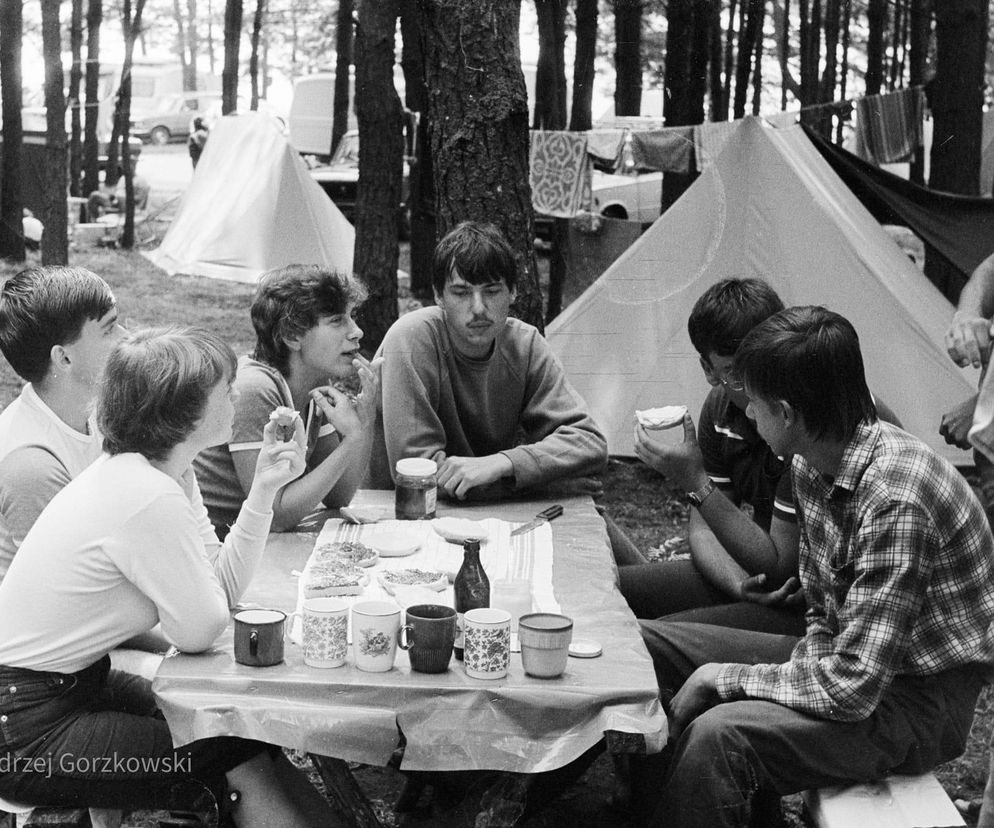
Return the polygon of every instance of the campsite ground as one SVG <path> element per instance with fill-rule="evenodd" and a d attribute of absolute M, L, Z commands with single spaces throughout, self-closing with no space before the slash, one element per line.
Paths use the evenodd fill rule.
<path fill-rule="evenodd" d="M 123 318 L 130 328 L 153 324 L 198 324 L 221 333 L 238 352 L 248 351 L 253 339 L 247 312 L 251 294 L 250 286 L 186 276 L 167 277 L 139 254 L 98 248 L 86 248 L 72 251 L 72 262 L 89 268 L 105 277 L 115 290 Z M 642 549 L 661 559 L 686 550 L 686 507 L 659 476 L 638 462 L 612 461 L 607 473 L 601 503 Z M 571 785 L 550 806 L 521 824 L 529 828 L 622 826 L 628 824 L 624 814 L 611 806 L 610 798 L 614 790 L 614 770 L 610 758 L 601 755 L 577 783 Z M 391 807 L 403 784 L 403 775 L 393 769 L 356 766 L 353 772 L 386 825 L 438 826 L 444 828 L 467 825 L 467 805 L 480 788 L 470 789 L 467 799 L 448 803 L 448 807 L 427 808 L 402 820 Z M 940 768 L 937 773 L 949 795 L 967 802 L 979 802 L 987 772 L 987 746 L 994 724 L 994 695 L 985 690 L 979 701 L 970 742 L 963 757 Z M 167 174 L 153 177 L 153 208 L 167 206 L 160 219 L 168 219 L 168 206 L 181 193 L 182 183 L 172 187 L 169 182 L 184 175 L 182 147 L 168 147 L 143 154 L 143 162 L 158 154 L 165 155 Z M 21 382 L 0 359 L 0 408 L 16 396 Z M 787 799 L 789 826 L 810 826 L 797 796 Z M 131 828 L 151 828 L 157 824 L 153 815 L 145 811 L 131 816 L 125 824 Z M 0 281 L 17 269 L 0 263 Z M 30 263 L 37 263 L 37 254 L 31 254 Z M 975 816 L 968 816 L 968 823 L 975 824 Z"/>

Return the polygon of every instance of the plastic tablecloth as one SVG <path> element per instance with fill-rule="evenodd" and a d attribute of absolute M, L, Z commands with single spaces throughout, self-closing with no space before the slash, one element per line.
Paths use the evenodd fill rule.
<path fill-rule="evenodd" d="M 564 505 L 564 514 L 553 522 L 553 590 L 563 612 L 574 619 L 574 639 L 590 639 L 601 645 L 604 655 L 591 659 L 570 658 L 564 676 L 547 681 L 526 676 L 515 653 L 506 679 L 485 681 L 469 678 L 455 659 L 446 673 L 435 675 L 412 672 L 405 652 L 399 650 L 395 667 L 387 673 L 366 673 L 355 668 L 350 651 L 345 667 L 322 669 L 305 666 L 300 648 L 288 639 L 284 663 L 262 669 L 234 663 L 231 625 L 209 652 L 193 655 L 183 654 L 164 659 L 152 684 L 177 746 L 211 736 L 234 735 L 367 764 L 385 764 L 398 745 L 401 731 L 407 741 L 401 768 L 408 770 L 492 769 L 530 773 L 555 769 L 575 759 L 611 730 L 630 735 L 617 742 L 644 744 L 647 752 L 661 751 L 667 736 L 666 719 L 659 701 L 655 675 L 635 619 L 618 590 L 604 523 L 588 496 L 482 505 L 440 504 L 439 515 L 524 522 L 555 501 Z M 323 519 L 308 532 L 270 534 L 262 566 L 243 600 L 291 612 L 297 603 L 297 578 L 314 546 Z M 392 492 L 360 491 L 351 505 L 386 507 L 392 515 Z"/>

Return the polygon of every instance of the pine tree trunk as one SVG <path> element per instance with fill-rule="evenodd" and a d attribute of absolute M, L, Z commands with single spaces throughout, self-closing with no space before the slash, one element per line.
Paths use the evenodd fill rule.
<path fill-rule="evenodd" d="M 22 136 L 22 76 L 21 67 L 22 45 L 22 6 L 20 2 L 0 3 L 0 115 L 2 119 L 3 144 L 0 153 L 0 250 L 0 258 L 15 262 L 23 262 L 26 258 L 22 220 L 23 200 L 21 182 Z"/>
<path fill-rule="evenodd" d="M 69 159 L 69 195 L 80 197 L 82 163 L 82 127 L 81 104 L 82 69 L 82 0 L 71 0 L 70 46 L 72 58 L 69 85 L 70 118 L 71 116 Z"/>
<path fill-rule="evenodd" d="M 880 95 L 883 83 L 884 38 L 887 16 L 886 0 L 868 0 L 867 9 L 868 38 L 867 43 L 867 67 L 865 79 L 865 95 Z"/>
<path fill-rule="evenodd" d="M 715 0 L 694 0 L 693 23 L 691 32 L 692 42 L 689 64 L 688 105 L 687 110 L 691 124 L 701 123 L 704 119 L 704 102 L 708 84 L 708 65 L 710 53 L 710 41 L 712 16 L 711 7 L 716 4 Z"/>
<path fill-rule="evenodd" d="M 336 23 L 336 71 L 334 88 L 332 138 L 329 154 L 334 152 L 343 136 L 348 129 L 348 113 L 350 105 L 349 94 L 349 77 L 353 59 L 354 34 L 353 29 L 353 0 L 339 0 L 339 5 Z"/>
<path fill-rule="evenodd" d="M 45 62 L 46 146 L 46 176 L 44 202 L 44 215 L 39 217 L 44 226 L 41 247 L 43 265 L 68 264 L 66 180 L 67 148 L 65 122 L 64 78 L 61 61 L 61 29 L 59 17 L 60 0 L 42 0 L 42 33 Z"/>
<path fill-rule="evenodd" d="M 176 21 L 177 33 L 176 51 L 180 61 L 184 90 L 190 90 L 190 78 L 191 70 L 188 55 L 185 12 L 179 0 L 173 0 L 173 14 Z M 191 26 L 196 24 L 191 20 Z"/>
<path fill-rule="evenodd" d="M 363 276 L 369 295 L 360 312 L 360 324 L 364 332 L 363 347 L 371 355 L 379 345 L 388 328 L 397 318 L 397 281 L 399 213 L 404 149 L 402 106 L 393 84 L 393 74 L 396 24 L 399 11 L 398 0 L 360 0 L 356 42 L 356 99 L 360 146 L 359 177 L 355 218 L 356 232 L 354 270 Z"/>
<path fill-rule="evenodd" d="M 709 38 L 709 80 L 710 104 L 709 121 L 726 121 L 728 116 L 727 105 L 723 96 L 722 71 L 722 38 L 721 15 L 721 3 L 716 0 L 711 5 L 710 29 Z"/>
<path fill-rule="evenodd" d="M 722 104 L 724 115 L 714 120 L 727 121 L 729 116 L 728 112 L 731 99 L 731 81 L 734 65 L 735 19 L 737 4 L 737 0 L 730 0 L 728 10 L 728 25 L 725 38 L 724 73 Z"/>
<path fill-rule="evenodd" d="M 909 40 L 909 82 L 911 86 L 919 86 L 924 84 L 925 74 L 925 65 L 930 37 L 931 0 L 912 0 L 909 12 L 910 23 Z M 915 183 L 924 184 L 924 166 L 925 156 L 924 147 L 921 143 L 916 149 L 915 157 L 911 165 L 909 178 Z M 980 193 L 985 196 L 990 193 Z"/>
<path fill-rule="evenodd" d="M 762 78 L 763 34 L 763 19 L 765 2 L 761 1 L 759 9 L 760 19 L 755 30 L 753 47 L 754 55 L 753 60 L 752 83 L 753 98 L 752 115 L 759 116 L 761 109 Z"/>
<path fill-rule="evenodd" d="M 638 116 L 641 110 L 642 76 L 641 35 L 643 4 L 642 0 L 614 0 L 615 24 L 615 55 L 616 85 L 614 98 L 616 116 Z"/>
<path fill-rule="evenodd" d="M 119 94 L 117 121 L 121 125 L 121 131 L 123 138 L 122 167 L 125 184 L 125 197 L 124 226 L 120 241 L 121 248 L 133 249 L 135 241 L 135 203 L 133 179 L 134 175 L 129 144 L 130 131 L 128 127 L 130 120 L 132 93 L 132 74 L 133 56 L 135 43 L 142 30 L 142 17 L 145 0 L 135 0 L 134 12 L 132 16 L 131 0 L 124 0 L 122 26 L 124 30 L 124 40 L 125 52 L 122 67 L 122 79 Z"/>
<path fill-rule="evenodd" d="M 572 98 L 569 129 L 575 131 L 585 131 L 592 128 L 592 97 L 595 72 L 598 20 L 598 0 L 576 0 L 575 21 L 576 36 Z"/>
<path fill-rule="evenodd" d="M 237 111 L 237 97 L 239 66 L 239 53 L 243 14 L 243 0 L 226 0 L 224 26 L 224 67 L 222 71 L 222 114 L 227 115 Z"/>
<path fill-rule="evenodd" d="M 250 107 L 251 111 L 257 111 L 260 96 L 259 85 L 259 46 L 266 8 L 266 0 L 257 0 L 253 21 L 251 36 L 251 48 L 249 70 L 251 88 Z"/>
<path fill-rule="evenodd" d="M 677 126 L 691 124 L 689 99 L 691 94 L 690 57 L 694 21 L 693 0 L 670 0 L 667 5 L 667 27 L 665 65 L 665 97 L 666 101 L 665 122 L 667 126 Z"/>
<path fill-rule="evenodd" d="M 988 9 L 986 0 L 943 0 L 935 5 L 936 33 L 936 73 L 932 83 L 930 99 L 934 119 L 930 187 L 948 192 L 972 195 L 978 193 L 981 147 L 984 66 L 987 38 Z"/>
<path fill-rule="evenodd" d="M 89 0 L 87 10 L 87 54 L 85 84 L 85 106 L 83 152 L 83 178 L 82 195 L 87 196 L 99 188 L 99 142 L 98 135 L 100 115 L 99 98 L 99 83 L 100 65 L 99 61 L 100 43 L 100 30 L 102 23 L 102 0 Z"/>
<path fill-rule="evenodd" d="M 762 0 L 749 0 L 742 5 L 743 24 L 740 30 L 737 48 L 735 90 L 733 104 L 733 119 L 744 118 L 748 90 L 750 82 L 751 66 L 757 27 L 762 9 Z"/>
<path fill-rule="evenodd" d="M 538 285 L 533 247 L 534 221 L 529 182 L 528 123 L 527 96 L 518 52 L 520 0 L 419 0 L 424 11 L 426 80 L 431 94 L 429 105 L 430 135 L 435 176 L 436 210 L 439 236 L 464 219 L 494 223 L 501 229 L 515 252 L 520 267 L 516 299 L 511 310 L 518 318 L 543 329 L 542 296 Z"/>
<path fill-rule="evenodd" d="M 189 53 L 189 75 L 186 80 L 186 88 L 191 91 L 196 91 L 198 87 L 198 70 L 199 40 L 197 27 L 198 23 L 197 6 L 196 0 L 187 0 L 188 25 L 187 30 L 187 45 Z"/>
<path fill-rule="evenodd" d="M 404 2 L 401 7 L 401 26 L 403 42 L 402 62 L 405 79 L 406 107 L 419 115 L 416 128 L 415 151 L 409 163 L 410 256 L 411 260 L 410 289 L 415 297 L 426 301 L 431 295 L 431 261 L 436 241 L 435 202 L 431 149 L 429 138 L 429 117 L 428 92 L 425 80 L 425 64 L 421 33 L 423 28 L 420 7 L 417 3 Z"/>

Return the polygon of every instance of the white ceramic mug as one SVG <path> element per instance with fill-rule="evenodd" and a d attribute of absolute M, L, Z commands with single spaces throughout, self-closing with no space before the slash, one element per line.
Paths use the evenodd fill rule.
<path fill-rule="evenodd" d="M 504 678 L 507 674 L 510 656 L 510 613 L 503 609 L 489 608 L 468 610 L 464 615 L 464 662 L 467 675 L 474 678 L 487 680 Z"/>
<path fill-rule="evenodd" d="M 393 668 L 397 647 L 401 608 L 396 604 L 383 601 L 365 601 L 352 605 L 352 632 L 355 663 L 359 669 L 370 672 L 386 672 Z"/>
<path fill-rule="evenodd" d="M 292 614 L 301 620 L 301 635 L 305 665 L 321 668 L 334 668 L 345 664 L 347 650 L 348 602 L 339 597 L 316 597 L 303 600 L 302 611 Z"/>

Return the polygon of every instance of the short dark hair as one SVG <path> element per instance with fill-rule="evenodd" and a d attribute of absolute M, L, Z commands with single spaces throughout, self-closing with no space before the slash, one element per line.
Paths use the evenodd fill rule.
<path fill-rule="evenodd" d="M 769 400 L 785 400 L 799 413 L 808 432 L 817 439 L 827 437 L 843 441 L 850 439 L 859 423 L 876 421 L 876 408 L 866 382 L 857 332 L 844 316 L 819 306 L 799 306 L 780 311 L 759 324 L 748 333 L 736 352 L 733 369 L 750 393 Z"/>
<path fill-rule="evenodd" d="M 350 303 L 360 304 L 366 297 L 365 287 L 355 278 L 343 273 L 317 265 L 294 264 L 267 271 L 259 280 L 251 308 L 251 320 L 257 336 L 253 358 L 272 366 L 284 374 L 288 372 L 289 352 L 286 340 L 303 334 L 319 323 L 321 317 L 344 313 Z"/>
<path fill-rule="evenodd" d="M 28 382 L 38 382 L 43 379 L 50 366 L 52 347 L 77 342 L 87 320 L 99 320 L 115 306 L 116 300 L 108 284 L 93 272 L 80 267 L 58 266 L 37 266 L 22 270 L 6 281 L 0 291 L 0 350 L 17 374 Z"/>
<path fill-rule="evenodd" d="M 713 285 L 699 297 L 692 310 L 688 322 L 688 329 L 691 341 L 701 356 L 706 359 L 712 353 L 725 357 L 733 356 L 740 343 L 751 329 L 785 307 L 779 296 L 767 282 L 756 278 L 727 278 Z"/>
<path fill-rule="evenodd" d="M 434 251 L 432 266 L 432 281 L 435 292 L 441 295 L 448 280 L 457 273 L 465 282 L 476 285 L 489 284 L 498 280 L 503 281 L 507 288 L 514 291 L 518 276 L 518 264 L 512 248 L 501 231 L 494 224 L 470 221 L 465 221 L 458 224 L 439 241 Z"/>
<path fill-rule="evenodd" d="M 115 345 L 107 361 L 97 407 L 97 421 L 102 434 L 104 450 L 112 455 L 135 451 L 151 460 L 165 460 L 171 451 L 193 432 L 203 415 L 208 398 L 220 381 L 232 382 L 238 362 L 231 348 L 215 334 L 201 329 L 171 327 L 146 329 L 128 335 Z"/>

